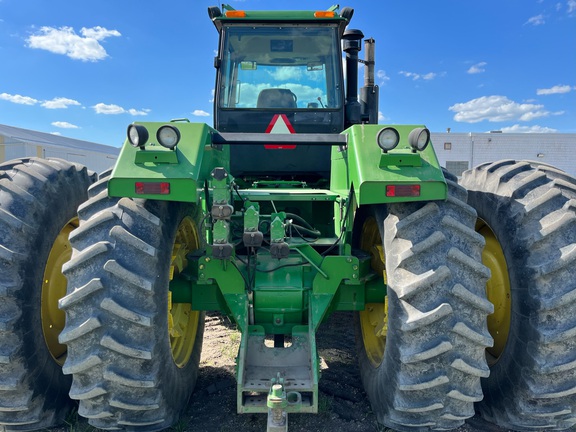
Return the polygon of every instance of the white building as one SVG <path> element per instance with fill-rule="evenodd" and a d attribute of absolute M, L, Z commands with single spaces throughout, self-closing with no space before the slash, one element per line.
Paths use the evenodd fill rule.
<path fill-rule="evenodd" d="M 40 157 L 44 158 L 55 157 L 74 162 L 78 162 L 99 173 L 113 166 L 118 156 L 120 149 L 115 147 L 39 132 L 4 125 L 0 125 L 0 163 L 12 159 L 24 157 Z"/>
<path fill-rule="evenodd" d="M 489 133 L 431 133 L 431 139 L 438 157 L 440 164 L 458 176 L 465 170 L 486 162 L 491 162 L 504 159 L 527 160 L 540 162 L 554 166 L 576 177 L 576 134 L 546 133 L 508 133 L 493 132 Z"/>

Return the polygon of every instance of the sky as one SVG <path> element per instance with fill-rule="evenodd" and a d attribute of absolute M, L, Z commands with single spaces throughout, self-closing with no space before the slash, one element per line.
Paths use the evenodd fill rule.
<path fill-rule="evenodd" d="M 174 118 L 188 118 L 192 121 L 212 124 L 213 90 L 215 79 L 214 58 L 218 42 L 218 33 L 208 17 L 207 7 L 219 4 L 210 0 L 0 0 L 0 123 L 118 147 L 124 142 L 127 125 L 135 121 L 167 121 Z M 499 130 L 503 132 L 576 133 L 576 0 L 386 0 L 370 1 L 351 0 L 339 5 L 355 8 L 355 13 L 349 26 L 376 40 L 376 76 L 380 87 L 379 124 L 425 124 L 432 132 L 484 132 Z M 326 10 L 332 2 L 294 0 L 287 2 L 256 0 L 229 1 L 237 9 L 255 10 L 278 9 Z"/>

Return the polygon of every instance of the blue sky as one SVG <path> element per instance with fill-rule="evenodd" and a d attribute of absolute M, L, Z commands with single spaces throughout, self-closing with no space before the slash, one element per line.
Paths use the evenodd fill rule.
<path fill-rule="evenodd" d="M 214 80 L 213 60 L 219 37 L 206 12 L 207 7 L 219 3 L 205 0 L 173 0 L 169 2 L 129 0 L 0 0 L 0 123 L 119 147 L 124 142 L 126 126 L 133 121 L 165 121 L 186 116 L 190 121 L 211 123 Z M 376 67 L 380 92 L 380 124 L 426 124 L 432 131 L 477 132 L 500 130 L 507 132 L 549 132 L 576 133 L 576 0 L 391 0 L 370 2 L 351 0 L 340 5 L 356 9 L 350 27 L 361 29 L 367 37 L 376 38 Z M 328 9 L 332 2 L 309 1 L 273 2 L 261 0 L 243 0 L 229 3 L 237 9 L 283 9 L 287 3 L 294 9 Z"/>

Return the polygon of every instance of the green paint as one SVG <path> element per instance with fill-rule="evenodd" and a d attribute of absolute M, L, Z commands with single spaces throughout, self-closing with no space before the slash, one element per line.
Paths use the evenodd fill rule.
<path fill-rule="evenodd" d="M 445 200 L 447 195 L 447 186 L 437 158 L 432 145 L 428 146 L 423 152 L 413 153 L 407 141 L 410 131 L 419 126 L 401 125 L 355 125 L 342 133 L 348 135 L 348 147 L 343 151 L 334 147 L 332 152 L 331 190 L 345 196 L 353 188 L 355 192 L 358 205 L 397 202 Z M 384 155 L 377 143 L 377 133 L 385 127 L 394 127 L 400 133 L 400 144 L 393 150 Z M 420 185 L 421 191 L 419 197 L 386 197 L 386 185 Z"/>
<path fill-rule="evenodd" d="M 318 392 L 319 370 L 315 333 L 311 330 L 309 325 L 294 326 L 291 334 L 292 346 L 285 348 L 270 348 L 262 346 L 266 333 L 265 329 L 258 325 L 247 325 L 248 330 L 242 334 L 238 357 L 237 372 L 237 413 L 268 413 L 268 407 L 266 403 L 258 404 L 247 402 L 252 398 L 266 400 L 271 385 L 277 381 L 278 372 L 290 375 L 292 365 L 297 363 L 309 373 L 309 384 L 305 386 L 301 385 L 297 388 L 287 389 L 287 391 L 296 390 L 311 398 L 310 404 L 287 404 L 286 413 L 318 413 Z M 269 374 L 265 385 L 255 386 L 247 379 L 250 369 L 258 366 Z"/>
<path fill-rule="evenodd" d="M 245 212 L 244 213 L 244 232 L 253 232 L 258 231 L 259 221 L 259 207 L 258 203 L 254 203 L 247 200 L 244 205 Z"/>
<path fill-rule="evenodd" d="M 227 204 L 230 199 L 230 189 L 228 183 L 228 178 L 226 178 L 219 180 L 212 178 L 211 182 L 212 186 L 212 199 L 214 204 Z"/>
<path fill-rule="evenodd" d="M 286 218 L 286 214 L 283 212 L 278 213 L 271 214 L 271 227 L 270 229 L 271 233 L 270 237 L 272 242 L 282 242 L 285 237 L 285 227 L 284 222 Z"/>
<path fill-rule="evenodd" d="M 158 122 L 138 122 L 147 128 L 150 137 L 143 150 L 133 147 L 127 140 L 123 145 L 109 182 L 109 196 L 128 197 L 188 202 L 198 202 L 198 188 L 202 186 L 205 180 L 210 178 L 210 173 L 213 168 L 219 166 L 229 170 L 229 147 L 217 148 L 211 146 L 211 134 L 215 131 L 206 124 L 192 123 L 186 123 L 170 124 L 179 129 L 181 136 L 180 142 L 173 151 L 164 148 L 156 142 L 156 133 L 159 128 L 168 123 Z M 135 190 L 135 182 L 170 182 L 170 195 L 137 194 Z"/>
<path fill-rule="evenodd" d="M 246 294 L 244 279 L 238 267 L 232 264 L 227 260 L 221 260 L 213 259 L 208 256 L 204 256 L 197 261 L 197 279 L 192 286 L 193 293 L 191 298 L 194 299 L 196 290 L 201 290 L 207 285 L 217 284 L 226 303 L 226 308 L 229 315 L 239 326 L 240 331 L 246 331 L 245 322 L 246 322 L 248 310 L 248 298 Z"/>
<path fill-rule="evenodd" d="M 398 152 L 396 153 L 382 153 L 380 158 L 379 169 L 385 169 L 388 167 L 422 167 L 422 158 L 419 153 L 407 152 L 402 153 Z"/>
<path fill-rule="evenodd" d="M 214 244 L 223 244 L 228 242 L 229 236 L 229 223 L 224 220 L 219 220 L 214 223 L 213 228 L 213 234 Z"/>
<path fill-rule="evenodd" d="M 172 150 L 166 149 L 162 150 L 158 149 L 159 150 L 143 150 L 136 152 L 135 159 L 135 164 L 150 165 L 161 164 L 165 163 L 178 164 L 178 159 L 177 152 Z"/>

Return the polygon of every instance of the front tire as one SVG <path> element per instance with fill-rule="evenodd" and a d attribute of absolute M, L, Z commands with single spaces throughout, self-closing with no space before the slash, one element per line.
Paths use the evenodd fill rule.
<path fill-rule="evenodd" d="M 88 187 L 95 178 L 85 167 L 58 159 L 25 158 L 0 164 L 0 424 L 7 430 L 34 430 L 55 426 L 62 423 L 73 405 L 68 396 L 71 380 L 62 374 L 61 367 L 66 355 L 66 347 L 58 344 L 58 335 L 64 326 L 64 316 L 58 309 L 58 299 L 66 293 L 66 281 L 61 271 L 62 265 L 72 255 L 68 235 L 77 225 L 77 207 L 86 200 Z"/>
<path fill-rule="evenodd" d="M 483 399 L 479 379 L 489 374 L 483 351 L 493 343 L 486 327 L 486 315 L 492 311 L 492 305 L 485 299 L 484 286 L 490 272 L 481 264 L 481 253 L 484 243 L 482 237 L 474 232 L 475 211 L 465 203 L 466 193 L 452 177 L 448 177 L 449 194 L 446 202 L 394 204 L 374 208 L 363 221 L 361 248 L 373 255 L 372 268 L 378 272 L 385 268 L 384 276 L 387 283 L 387 298 L 384 303 L 368 305 L 357 317 L 358 354 L 362 379 L 373 409 L 380 423 L 399 431 L 426 431 L 436 429 L 453 429 L 463 424 L 466 419 L 474 415 L 473 403 Z"/>
<path fill-rule="evenodd" d="M 520 431 L 537 430 L 562 430 L 576 425 L 576 180 L 563 172 L 542 164 L 508 160 L 484 165 L 464 173 L 460 183 L 469 190 L 468 201 L 478 212 L 477 229 L 496 246 L 487 247 L 484 260 L 497 278 L 488 282 L 488 296 L 496 307 L 496 313 L 489 317 L 489 326 L 497 343 L 487 354 L 491 364 L 491 375 L 482 381 L 485 398 L 478 406 L 481 416 L 500 426 Z"/>
<path fill-rule="evenodd" d="M 69 284 L 68 295 L 60 301 L 61 308 L 66 312 L 66 326 L 60 340 L 68 345 L 69 355 L 63 371 L 74 376 L 70 396 L 80 401 L 79 414 L 89 419 L 89 423 L 98 428 L 149 431 L 165 429 L 174 424 L 186 406 L 197 379 L 203 335 L 204 313 L 192 311 L 190 305 L 172 304 L 168 287 L 170 278 L 185 267 L 187 254 L 200 246 L 200 237 L 195 222 L 195 206 L 173 202 L 108 198 L 105 178 L 91 190 L 91 198 L 80 210 L 80 227 L 72 234 L 73 256 L 64 268 Z"/>

